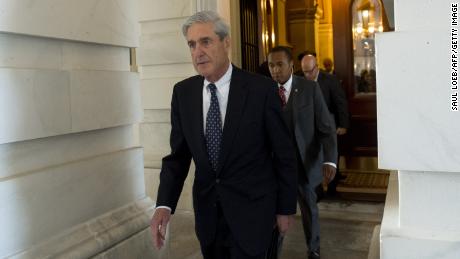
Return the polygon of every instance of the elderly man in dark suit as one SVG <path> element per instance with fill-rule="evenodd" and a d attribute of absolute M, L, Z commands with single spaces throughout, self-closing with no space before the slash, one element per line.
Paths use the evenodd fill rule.
<path fill-rule="evenodd" d="M 347 102 L 345 94 L 342 88 L 341 88 L 339 80 L 333 75 L 319 70 L 317 63 L 317 59 L 315 55 L 306 52 L 301 61 L 302 70 L 305 77 L 310 80 L 318 82 L 319 85 L 328 108 L 333 115 L 336 128 L 336 132 L 339 137 L 345 135 L 349 126 L 349 118 Z M 337 170 L 337 175 L 328 186 L 328 194 L 332 196 L 336 194 L 336 189 L 338 182 L 343 176 Z"/>
<path fill-rule="evenodd" d="M 298 199 L 301 210 L 302 220 L 310 258 L 320 258 L 320 242 L 319 219 L 315 188 L 323 181 L 328 182 L 335 176 L 337 153 L 335 127 L 319 87 L 316 82 L 293 75 L 293 63 L 291 51 L 287 47 L 279 46 L 271 50 L 268 57 L 269 68 L 273 79 L 278 83 L 278 90 L 283 106 L 283 113 L 285 121 L 290 131 L 295 146 L 298 159 Z"/>
<path fill-rule="evenodd" d="M 199 74 L 176 84 L 173 91 L 171 114 L 171 154 L 163 158 L 157 200 L 157 207 L 151 221 L 151 228 L 155 245 L 158 249 L 163 246 L 166 228 L 171 215 L 175 210 L 192 158 L 196 167 L 193 189 L 193 199 L 196 231 L 204 258 L 263 258 L 270 242 L 273 227 L 276 223 L 282 234 L 286 232 L 296 210 L 296 191 L 297 179 L 295 151 L 281 113 L 281 104 L 275 90 L 276 84 L 268 78 L 242 71 L 230 63 L 228 56 L 230 48 L 229 28 L 215 12 L 203 11 L 192 16 L 183 24 L 183 33 L 189 46 L 194 67 Z"/>

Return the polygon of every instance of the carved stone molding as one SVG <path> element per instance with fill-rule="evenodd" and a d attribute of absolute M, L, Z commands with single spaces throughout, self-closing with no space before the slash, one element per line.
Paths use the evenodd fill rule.
<path fill-rule="evenodd" d="M 196 3 L 196 8 L 197 12 L 202 11 L 209 10 L 213 11 L 217 11 L 217 0 L 197 0 Z"/>
<path fill-rule="evenodd" d="M 118 209 L 109 212 L 99 217 L 74 227 L 28 250 L 12 256 L 11 258 L 88 258 L 96 255 L 128 239 L 132 236 L 143 231 L 149 227 L 150 218 L 153 213 L 154 206 L 149 197 L 142 200 L 131 203 Z M 150 258 L 159 258 L 158 255 L 152 254 Z"/>

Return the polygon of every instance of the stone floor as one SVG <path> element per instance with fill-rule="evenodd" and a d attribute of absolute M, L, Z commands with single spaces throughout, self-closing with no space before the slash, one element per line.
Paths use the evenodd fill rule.
<path fill-rule="evenodd" d="M 380 223 L 383 212 L 383 203 L 339 201 L 326 200 L 319 203 L 320 213 L 321 239 L 321 258 L 326 259 L 368 259 L 369 247 L 374 227 Z M 188 211 L 178 211 L 171 221 L 170 238 L 170 259 L 197 259 L 202 258 L 200 252 L 199 245 L 194 232 L 193 213 Z M 307 258 L 306 248 L 300 216 L 296 215 L 295 224 L 290 230 L 285 238 L 281 258 L 288 259 Z"/>

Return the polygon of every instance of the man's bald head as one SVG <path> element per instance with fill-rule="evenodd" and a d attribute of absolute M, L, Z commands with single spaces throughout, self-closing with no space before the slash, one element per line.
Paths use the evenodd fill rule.
<path fill-rule="evenodd" d="M 315 81 L 317 77 L 319 71 L 318 69 L 316 57 L 315 57 L 311 55 L 307 55 L 302 58 L 301 63 L 302 70 L 304 74 L 304 75 L 307 79 Z"/>

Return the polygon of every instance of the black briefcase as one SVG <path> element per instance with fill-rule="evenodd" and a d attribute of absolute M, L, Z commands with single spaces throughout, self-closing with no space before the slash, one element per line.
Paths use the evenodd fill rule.
<path fill-rule="evenodd" d="M 281 254 L 282 245 L 284 237 L 280 235 L 280 234 L 277 227 L 275 227 L 272 232 L 272 236 L 271 238 L 270 245 L 266 254 L 266 259 L 279 259 Z"/>

